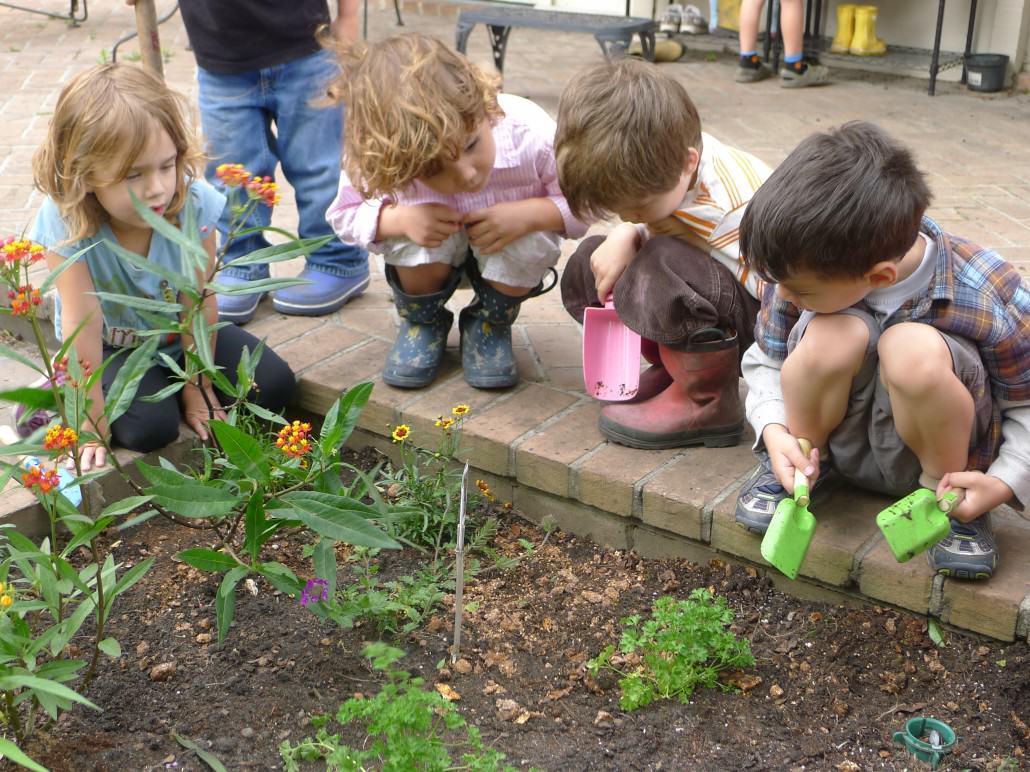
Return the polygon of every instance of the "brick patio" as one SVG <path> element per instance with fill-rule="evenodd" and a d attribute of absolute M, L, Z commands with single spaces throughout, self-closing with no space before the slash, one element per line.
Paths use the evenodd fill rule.
<path fill-rule="evenodd" d="M 413 392 L 389 388 L 377 377 L 392 336 L 390 297 L 378 263 L 370 291 L 330 318 L 308 319 L 280 317 L 265 303 L 249 330 L 266 336 L 300 374 L 299 407 L 322 412 L 350 385 L 369 379 L 377 384 L 354 441 L 391 450 L 387 437 L 393 423 L 410 423 L 416 438 L 434 432 L 432 420 L 458 402 L 469 402 L 474 411 L 466 426 L 465 449 L 480 475 L 531 519 L 553 516 L 561 527 L 618 548 L 634 548 L 642 554 L 707 559 L 717 555 L 762 566 L 758 539 L 733 524 L 732 509 L 737 489 L 754 464 L 748 441 L 737 448 L 640 451 L 605 443 L 596 426 L 599 406 L 584 394 L 581 380 L 579 328 L 566 316 L 556 291 L 528 303 L 514 331 L 523 383 L 510 391 L 484 392 L 469 388 L 461 377 L 455 330 L 441 376 L 431 389 Z M 685 83 L 699 107 L 707 131 L 776 165 L 804 135 L 857 117 L 874 120 L 911 145 L 929 176 L 936 199 L 930 212 L 944 227 L 999 251 L 1028 275 L 1030 262 L 1030 97 L 977 94 L 955 84 L 938 84 L 938 97 L 926 97 L 924 80 L 874 78 L 842 72 L 836 84 L 819 90 L 782 91 L 774 80 L 743 87 L 732 82 L 732 57 L 697 53 L 680 63 L 662 65 Z M 1030 635 L 1030 522 L 1009 509 L 996 514 L 995 525 L 1003 555 L 1002 569 L 989 584 L 975 585 L 932 577 L 922 559 L 896 564 L 872 519 L 887 499 L 839 487 L 812 503 L 820 523 L 800 581 L 792 583 L 772 572 L 783 590 L 831 599 L 862 598 L 934 616 L 955 627 L 1006 640 Z M 134 21 L 121 1 L 90 8 L 91 17 L 79 28 L 9 9 L 0 9 L 0 91 L 5 119 L 0 129 L 0 233 L 21 233 L 41 199 L 32 189 L 30 157 L 44 132 L 60 86 L 75 72 L 95 62 Z M 514 30 L 506 59 L 506 89 L 534 100 L 553 113 L 564 81 L 578 68 L 601 55 L 590 36 Z M 178 17 L 161 29 L 168 81 L 195 98 L 194 64 Z M 454 6 L 406 3 L 407 26 L 453 42 Z M 5 491 L 0 513 L 30 523 L 33 508 L 23 490 Z M 373 0 L 369 36 L 381 37 L 394 32 L 392 8 Z M 477 28 L 470 42 L 469 55 L 481 64 L 491 61 L 485 33 Z M 14 362 L 5 362 L 0 387 L 24 383 L 29 373 Z M 288 190 L 275 223 L 290 228 L 296 216 Z M 468 301 L 467 291 L 451 301 L 456 310 Z M 300 265 L 277 265 L 279 273 L 297 272 Z"/>

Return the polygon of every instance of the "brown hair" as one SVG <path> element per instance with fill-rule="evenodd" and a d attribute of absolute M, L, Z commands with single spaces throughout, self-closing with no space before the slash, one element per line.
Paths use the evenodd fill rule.
<path fill-rule="evenodd" d="M 812 134 L 801 142 L 767 179 L 748 204 L 740 226 L 741 251 L 748 265 L 767 280 L 781 281 L 801 271 L 810 271 L 821 277 L 861 277 L 879 261 L 901 259 L 917 239 L 922 218 L 932 197 L 925 179 L 908 149 L 874 124 L 854 120 L 828 132 Z"/>
<path fill-rule="evenodd" d="M 43 144 L 35 152 L 32 163 L 35 187 L 55 201 L 68 230 L 68 243 L 96 233 L 101 224 L 110 219 L 90 189 L 123 180 L 150 137 L 156 124 L 168 133 L 177 150 L 176 164 L 177 180 L 176 190 L 165 214 L 166 219 L 174 223 L 185 204 L 189 183 L 199 176 L 203 160 L 186 101 L 180 94 L 168 88 L 159 77 L 137 66 L 105 63 L 76 75 L 61 92 Z M 115 163 L 119 164 L 113 178 L 101 178 L 101 172 Z"/>
<path fill-rule="evenodd" d="M 559 102 L 555 151 L 560 185 L 573 213 L 581 218 L 605 218 L 617 207 L 631 201 L 671 190 L 679 181 L 689 148 L 702 149 L 701 122 L 696 108 L 683 86 L 651 64 L 628 59 L 600 63 L 577 74 L 564 89 Z"/>
<path fill-rule="evenodd" d="M 375 44 L 335 45 L 342 72 L 329 89 L 331 97 L 346 104 L 344 167 L 354 187 L 365 198 L 378 197 L 401 190 L 413 181 L 439 173 L 443 162 L 459 157 L 470 135 L 474 133 L 483 119 L 499 119 L 504 115 L 497 103 L 497 83 L 462 55 L 454 52 L 437 39 L 418 34 L 392 36 Z"/>

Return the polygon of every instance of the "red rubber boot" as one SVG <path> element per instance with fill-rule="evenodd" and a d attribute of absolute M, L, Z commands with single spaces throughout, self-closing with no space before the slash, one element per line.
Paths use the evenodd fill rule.
<path fill-rule="evenodd" d="M 707 447 L 723 447 L 736 445 L 742 436 L 744 417 L 738 389 L 739 362 L 737 337 L 712 328 L 693 332 L 685 350 L 678 351 L 659 345 L 661 358 L 672 379 L 671 385 L 652 399 L 634 404 L 609 404 L 602 409 L 599 427 L 603 435 L 614 442 L 636 448 L 657 449 L 703 444 Z"/>
<path fill-rule="evenodd" d="M 637 394 L 631 399 L 619 404 L 635 404 L 651 399 L 663 391 L 672 383 L 672 379 L 662 362 L 659 351 L 659 344 L 653 340 L 641 338 L 641 353 L 643 358 L 652 365 L 640 374 Z"/>

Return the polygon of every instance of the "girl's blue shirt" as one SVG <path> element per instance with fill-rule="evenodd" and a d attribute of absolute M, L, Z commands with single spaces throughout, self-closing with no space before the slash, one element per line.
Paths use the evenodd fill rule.
<path fill-rule="evenodd" d="M 86 247 L 93 247 L 80 258 L 86 264 L 96 291 L 137 296 L 176 303 L 179 288 L 171 286 L 157 274 L 137 268 L 118 257 L 108 244 L 117 241 L 108 223 L 101 225 L 96 234 L 71 243 L 63 243 L 67 238 L 68 230 L 55 202 L 48 197 L 38 212 L 29 233 L 30 239 L 65 257 L 70 257 Z M 104 320 L 103 341 L 105 347 L 128 348 L 140 345 L 144 340 L 138 333 L 153 328 L 151 322 L 137 309 L 101 298 L 100 304 Z M 196 214 L 197 225 L 213 232 L 226 204 L 226 197 L 204 180 L 197 179 L 189 186 L 188 194 Z M 179 245 L 154 231 L 146 260 L 179 273 L 186 273 Z M 172 357 L 181 351 L 177 336 L 170 336 L 159 348 Z M 61 303 L 58 297 L 54 322 L 57 338 L 61 338 Z"/>

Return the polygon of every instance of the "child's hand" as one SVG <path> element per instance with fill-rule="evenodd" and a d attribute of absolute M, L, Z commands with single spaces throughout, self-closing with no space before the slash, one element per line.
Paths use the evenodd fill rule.
<path fill-rule="evenodd" d="M 500 203 L 467 213 L 463 219 L 471 244 L 477 248 L 481 254 L 495 254 L 517 239 L 537 229 L 535 203 L 530 208 L 529 201 L 501 202 Z"/>
<path fill-rule="evenodd" d="M 803 453 L 797 439 L 781 424 L 769 424 L 763 431 L 763 438 L 770 460 L 772 470 L 780 484 L 793 496 L 794 490 L 794 470 L 799 467 L 808 479 L 810 487 L 814 485 L 819 473 L 819 451 L 814 447 L 808 457 Z"/>
<path fill-rule="evenodd" d="M 81 444 L 79 448 L 79 459 L 81 470 L 87 472 L 95 468 L 100 468 L 106 465 L 106 459 L 107 451 L 105 446 L 99 442 L 94 441 Z M 64 459 L 65 468 L 71 471 L 75 471 L 75 460 L 70 457 Z"/>
<path fill-rule="evenodd" d="M 612 231 L 602 244 L 591 254 L 591 269 L 595 278 L 595 285 L 599 301 L 604 303 L 612 291 L 615 285 L 637 253 L 637 233 L 635 227 L 619 225 Z"/>
<path fill-rule="evenodd" d="M 207 441 L 209 437 L 207 426 L 208 422 L 212 418 L 225 421 L 226 415 L 213 391 L 209 385 L 204 385 L 204 392 L 194 384 L 188 382 L 182 390 L 182 402 L 184 418 L 186 422 L 196 433 L 202 441 Z M 209 411 L 208 400 L 214 409 Z M 205 401 L 205 393 L 208 401 Z"/>
<path fill-rule="evenodd" d="M 946 474 L 939 483 L 936 493 L 938 500 L 946 493 L 954 489 L 964 489 L 964 498 L 955 509 L 950 512 L 949 516 L 961 522 L 970 522 L 986 512 L 1010 500 L 1014 494 L 1010 487 L 999 478 L 977 471 L 967 471 Z"/>
<path fill-rule="evenodd" d="M 461 228 L 461 214 L 444 205 L 431 203 L 412 206 L 402 206 L 390 208 L 403 235 L 420 246 L 431 248 L 439 247 L 443 242 Z"/>

